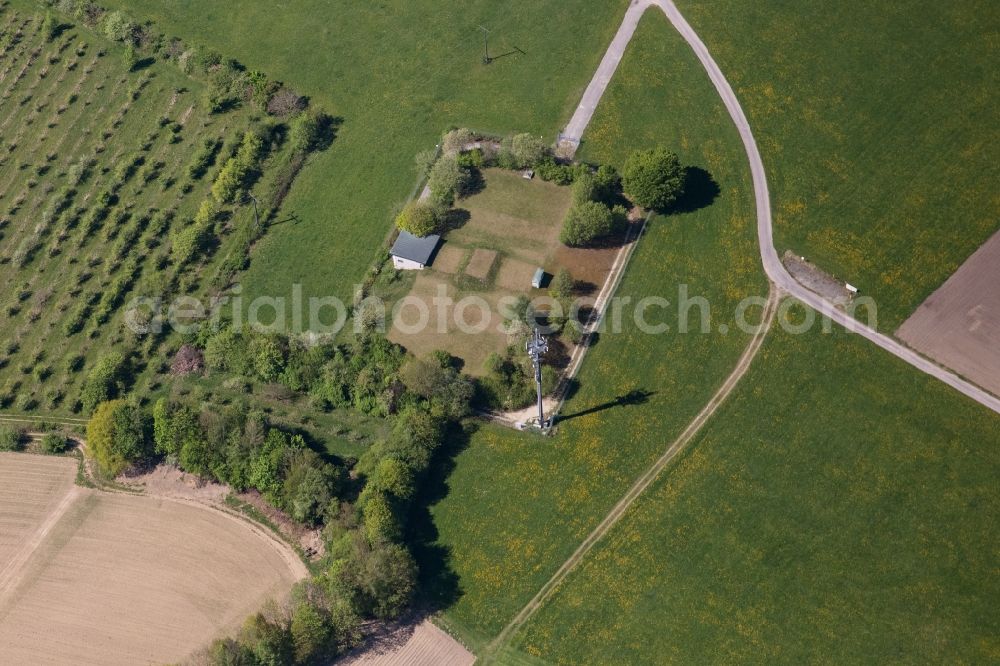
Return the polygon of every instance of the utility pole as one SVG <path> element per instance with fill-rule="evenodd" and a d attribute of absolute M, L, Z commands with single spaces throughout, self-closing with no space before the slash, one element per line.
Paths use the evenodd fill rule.
<path fill-rule="evenodd" d="M 247 196 L 252 200 L 254 208 L 255 222 L 255 231 L 259 234 L 261 230 L 258 208 L 258 201 L 253 194 L 248 191 Z"/>
<path fill-rule="evenodd" d="M 538 421 L 538 425 L 540 429 L 544 430 L 548 425 L 544 417 L 544 412 L 542 390 L 541 361 L 542 356 L 548 351 L 548 346 L 547 342 L 541 335 L 538 329 L 534 327 L 532 336 L 526 343 L 526 350 L 532 360 L 534 368 L 537 393 Z"/>
<path fill-rule="evenodd" d="M 481 25 L 478 25 L 479 29 L 483 31 L 484 43 L 484 56 L 482 61 L 484 65 L 488 65 L 492 62 L 492 58 L 489 56 L 488 47 L 488 35 L 491 31 Z"/>

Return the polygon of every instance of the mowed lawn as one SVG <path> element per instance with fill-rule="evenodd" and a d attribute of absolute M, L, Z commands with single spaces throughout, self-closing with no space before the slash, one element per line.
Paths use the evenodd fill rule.
<path fill-rule="evenodd" d="M 734 88 L 748 116 L 767 168 L 775 216 L 775 235 L 779 253 L 789 248 L 878 299 L 881 330 L 893 330 L 1000 225 L 1000 199 L 996 188 L 1000 122 L 1000 42 L 1000 13 L 990 0 L 871 2 L 862 1 L 782 0 L 749 3 L 742 0 L 680 0 L 679 7 L 704 40 Z"/>
<path fill-rule="evenodd" d="M 418 357 L 443 349 L 463 362 L 463 372 L 477 377 L 486 373 L 486 359 L 493 353 L 502 353 L 510 343 L 504 311 L 511 305 L 500 307 L 502 301 L 513 303 L 519 296 L 543 297 L 548 291 L 532 288 L 532 278 L 538 266 L 553 276 L 563 264 L 555 256 L 564 250 L 573 251 L 560 244 L 558 238 L 563 219 L 570 207 L 571 189 L 538 179 L 525 180 L 520 172 L 490 168 L 481 171 L 480 190 L 457 201 L 451 215 L 455 220 L 443 237 L 443 242 L 427 269 L 413 272 L 400 271 L 386 290 L 378 283 L 372 291 L 377 296 L 391 295 L 397 281 L 412 279 L 412 287 L 402 301 L 390 302 L 386 307 L 393 317 L 387 337 Z M 615 251 L 576 250 L 590 260 L 590 273 L 600 274 L 601 260 Z M 419 326 L 421 307 L 430 314 L 427 327 Z M 452 303 L 441 301 L 443 293 Z M 573 277 L 585 278 L 581 271 Z"/>
<path fill-rule="evenodd" d="M 838 327 L 831 333 L 787 334 L 776 328 L 740 386 L 678 462 L 668 469 L 533 619 L 516 642 L 529 653 L 559 664 L 644 663 L 989 663 L 1000 657 L 1000 623 L 996 610 L 1000 594 L 1000 530 L 995 519 L 1000 511 L 1000 440 L 996 415 Z"/>
<path fill-rule="evenodd" d="M 415 186 L 414 155 L 434 147 L 442 131 L 455 124 L 494 132 L 527 131 L 553 140 L 571 114 L 627 7 L 625 0 L 595 3 L 584 0 L 523 0 L 501 3 L 479 0 L 443 3 L 435 0 L 395 0 L 375 4 L 302 0 L 277 7 L 267 0 L 200 2 L 193 0 L 165 3 L 154 0 L 111 0 L 111 4 L 155 21 L 161 29 L 204 44 L 287 82 L 343 120 L 336 142 L 300 174 L 285 204 L 282 219 L 257 246 L 244 285 L 244 297 L 289 295 L 293 282 L 303 284 L 303 296 L 328 295 L 349 296 L 375 258 L 390 229 L 394 210 L 406 200 Z M 483 66 L 481 25 L 489 27 L 491 56 L 522 50 Z"/>
<path fill-rule="evenodd" d="M 672 330 L 658 336 L 640 332 L 626 307 L 622 334 L 604 333 L 583 362 L 578 392 L 566 403 L 556 436 L 544 438 L 484 424 L 457 457 L 430 511 L 435 547 L 425 553 L 425 569 L 442 563 L 445 568 L 432 591 L 447 608 L 440 622 L 480 650 L 542 586 L 646 467 L 653 462 L 706 403 L 731 370 L 749 339 L 744 333 L 677 334 L 677 310 L 673 307 L 649 311 L 650 323 L 668 322 Z M 751 187 L 739 139 L 706 78 L 662 16 L 651 12 L 642 21 L 639 31 L 594 120 L 586 155 L 588 159 L 620 165 L 631 149 L 660 143 L 677 149 L 684 163 L 698 166 L 714 176 L 721 193 L 712 204 L 691 212 L 655 217 L 636 250 L 618 294 L 636 299 L 659 294 L 676 304 L 680 285 L 687 285 L 690 294 L 705 296 L 713 308 L 713 332 L 719 322 L 730 325 L 735 304 L 748 295 L 764 296 L 767 288 L 757 261 Z M 646 397 L 633 405 L 614 405 L 614 400 L 635 391 Z"/>

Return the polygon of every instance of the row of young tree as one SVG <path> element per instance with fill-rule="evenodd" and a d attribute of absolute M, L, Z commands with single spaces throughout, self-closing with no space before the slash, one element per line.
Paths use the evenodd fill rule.
<path fill-rule="evenodd" d="M 81 22 L 110 40 L 124 46 L 123 56 L 127 67 L 132 69 L 148 58 L 157 58 L 174 63 L 182 71 L 205 82 L 207 87 L 203 100 L 206 109 L 213 113 L 220 113 L 244 105 L 273 116 L 291 117 L 306 109 L 309 101 L 289 87 L 257 70 L 249 70 L 237 61 L 223 56 L 213 49 L 188 44 L 175 37 L 169 38 L 159 32 L 150 21 L 142 22 L 135 20 L 122 10 L 110 10 L 91 0 L 43 0 L 60 14 Z M 63 27 L 56 16 L 49 12 L 43 18 L 43 31 L 49 39 L 54 38 Z"/>

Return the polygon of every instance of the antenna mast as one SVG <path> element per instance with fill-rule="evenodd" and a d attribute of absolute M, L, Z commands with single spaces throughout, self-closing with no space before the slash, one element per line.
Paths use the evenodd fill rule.
<path fill-rule="evenodd" d="M 537 393 L 538 421 L 539 428 L 544 430 L 548 425 L 544 417 L 544 412 L 542 390 L 541 363 L 541 358 L 548 350 L 548 343 L 541 335 L 538 329 L 534 327 L 532 337 L 526 343 L 526 350 L 532 360 L 535 372 L 535 377 Z"/>
<path fill-rule="evenodd" d="M 484 49 L 483 64 L 488 65 L 492 62 L 492 58 L 489 56 L 488 47 L 488 35 L 491 31 L 479 24 L 479 29 L 483 32 L 484 44 Z"/>

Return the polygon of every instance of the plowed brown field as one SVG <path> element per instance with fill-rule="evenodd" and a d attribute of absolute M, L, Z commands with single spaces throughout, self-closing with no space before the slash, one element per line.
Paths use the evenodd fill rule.
<path fill-rule="evenodd" d="M 234 516 L 194 504 L 148 497 L 105 493 L 74 486 L 76 466 L 74 459 L 0 453 L 0 642 L 4 663 L 83 664 L 136 664 L 180 661 L 221 633 L 233 628 L 270 598 L 285 594 L 293 582 L 306 573 L 303 565 L 286 548 L 267 533 Z"/>

